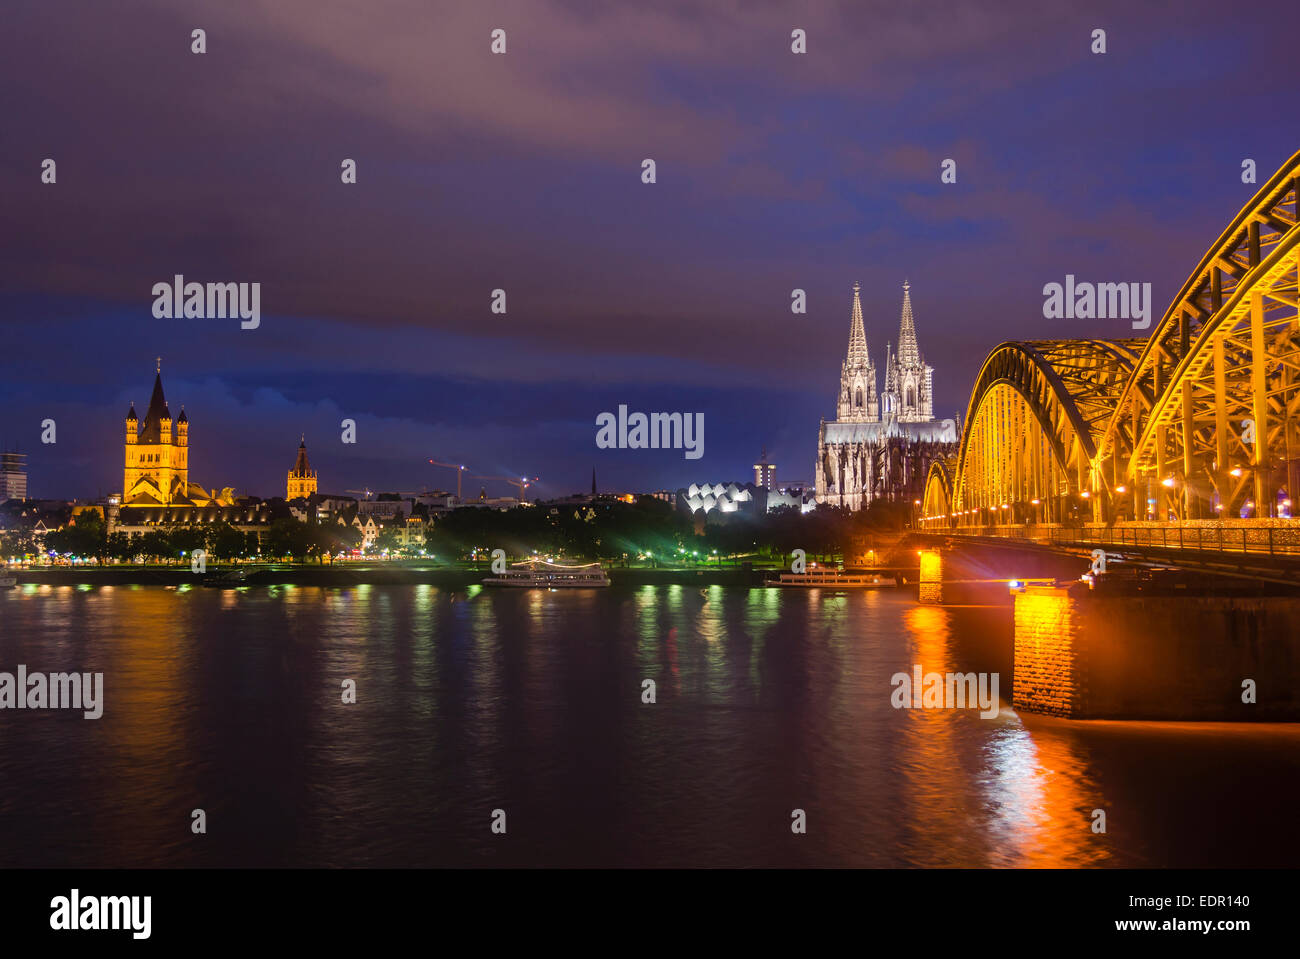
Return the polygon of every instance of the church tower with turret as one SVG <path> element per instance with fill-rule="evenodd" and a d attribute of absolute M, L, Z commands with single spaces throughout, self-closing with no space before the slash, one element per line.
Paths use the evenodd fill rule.
<path fill-rule="evenodd" d="M 860 298 L 860 285 L 855 282 L 853 288 L 850 338 L 846 358 L 842 366 L 841 384 L 837 409 L 837 420 L 841 422 L 875 422 L 879 419 L 876 386 L 876 371 L 869 358 Z"/>
<path fill-rule="evenodd" d="M 887 376 L 887 389 L 892 389 L 899 422 L 930 422 L 934 419 L 933 408 L 932 383 L 933 368 L 925 364 L 918 347 L 910 296 L 910 284 L 905 282 L 897 352 L 893 358 Z"/>
<path fill-rule="evenodd" d="M 151 398 L 143 424 L 138 422 L 133 402 L 126 419 L 123 505 L 168 505 L 178 502 L 188 503 L 188 419 L 183 409 L 174 425 L 162 388 L 159 359 Z"/>
<path fill-rule="evenodd" d="M 153 389 L 144 420 L 140 423 L 133 402 L 125 419 L 124 473 L 121 506 L 139 507 L 233 505 L 234 490 L 227 488 L 218 493 L 191 482 L 189 474 L 189 422 L 184 407 L 173 422 L 161 384 L 161 359 L 159 357 Z"/>
<path fill-rule="evenodd" d="M 876 394 L 875 371 L 868 356 L 858 283 L 854 289 L 849 352 L 843 365 L 835 421 L 820 423 L 815 479 L 817 502 L 858 510 L 878 498 L 908 502 L 920 496 L 930 463 L 956 454 L 959 446 L 956 420 L 934 420 L 932 388 L 933 369 L 925 363 L 918 346 L 910 296 L 910 284 L 905 281 L 897 349 L 886 343 L 883 390 Z"/>
<path fill-rule="evenodd" d="M 317 475 L 309 466 L 304 434 L 301 440 L 294 468 L 288 474 L 286 499 L 291 500 L 308 497 L 316 493 L 318 488 Z"/>

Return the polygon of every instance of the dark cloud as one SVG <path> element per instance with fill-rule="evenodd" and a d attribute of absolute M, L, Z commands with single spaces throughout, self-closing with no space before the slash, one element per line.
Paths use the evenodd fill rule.
<path fill-rule="evenodd" d="M 0 396 L 24 423 L 51 406 L 113 435 L 99 445 L 41 450 L 31 460 L 70 496 L 113 481 L 117 404 L 147 389 L 154 354 L 166 354 L 197 422 L 213 425 L 197 458 L 238 465 L 229 481 L 251 488 L 276 483 L 303 422 L 327 424 L 347 409 L 372 417 L 373 446 L 337 460 L 345 485 L 404 485 L 408 448 L 459 447 L 461 455 L 581 482 L 597 454 L 588 424 L 625 394 L 659 410 L 708 403 L 708 469 L 739 479 L 764 441 L 795 477 L 810 472 L 817 416 L 832 413 L 852 281 L 862 281 L 872 351 L 896 337 L 901 280 L 911 278 L 920 337 L 945 415 L 960 409 L 984 351 L 1016 336 L 1126 335 L 1122 327 L 1081 331 L 1041 319 L 1041 286 L 1066 274 L 1152 281 L 1160 308 L 1252 190 L 1238 180 L 1241 158 L 1256 158 L 1262 180 L 1297 148 L 1288 85 L 1260 83 L 1261 64 L 1288 63 L 1300 14 L 1282 2 L 1235 10 L 1199 1 L 1172 9 L 1117 3 L 841 3 L 313 2 L 52 4 L 22 0 L 8 4 L 0 50 L 7 116 L 1 132 L 0 329 L 9 345 Z M 152 318 L 150 287 L 174 276 L 262 283 L 263 327 Z M 703 478 L 673 459 L 604 454 L 617 484 L 640 489 Z M 809 291 L 808 317 L 788 313 L 791 288 Z M 39 184 L 39 162 L 58 160 L 58 186 Z M 490 290 L 507 289 L 509 314 L 488 313 Z M 489 31 L 507 29 L 509 54 L 490 55 Z M 808 56 L 788 52 L 793 27 L 808 31 Z M 939 184 L 939 161 L 957 159 L 958 184 Z M 342 158 L 358 160 L 359 184 L 339 183 Z M 1088 52 L 1095 26 L 1108 30 L 1108 54 Z M 192 28 L 207 30 L 208 54 L 189 53 Z M 657 184 L 639 182 L 642 158 L 657 160 Z M 32 450 L 35 430 L 15 425 L 12 441 Z M 259 424 L 242 439 L 230 421 Z"/>

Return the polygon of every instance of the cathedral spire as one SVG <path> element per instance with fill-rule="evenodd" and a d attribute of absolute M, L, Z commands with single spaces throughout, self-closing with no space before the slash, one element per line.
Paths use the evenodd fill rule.
<path fill-rule="evenodd" d="M 847 422 L 875 422 L 878 415 L 875 369 L 871 363 L 868 352 L 860 296 L 860 284 L 855 282 L 853 286 L 850 339 L 846 357 L 842 367 L 839 397 L 837 408 L 839 420 Z"/>
<path fill-rule="evenodd" d="M 920 367 L 921 361 L 916 336 L 912 307 L 910 300 L 910 284 L 905 280 L 903 287 L 904 293 L 898 341 L 897 361 L 902 367 Z"/>
<path fill-rule="evenodd" d="M 853 298 L 851 314 L 851 327 L 850 338 L 846 361 L 846 366 L 851 369 L 869 366 L 869 361 L 862 310 L 860 300 L 860 284 L 855 282 L 853 286 Z"/>

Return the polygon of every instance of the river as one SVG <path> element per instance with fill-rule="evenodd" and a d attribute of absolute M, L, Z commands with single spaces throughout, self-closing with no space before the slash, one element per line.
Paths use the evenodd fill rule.
<path fill-rule="evenodd" d="M 1011 706 L 1011 611 L 1004 607 L 921 607 L 907 590 L 843 592 L 659 585 L 555 592 L 401 586 L 212 588 L 26 585 L 0 594 L 0 670 L 103 672 L 104 712 L 98 720 L 74 710 L 0 710 L 0 866 L 1259 866 L 1290 866 L 1300 858 L 1293 803 L 1300 780 L 1300 724 L 1073 722 L 1017 713 Z M 973 709 L 896 709 L 890 677 L 919 665 L 927 672 L 982 671 L 1000 675 L 1001 709 L 992 719 Z M 195 809 L 204 810 L 206 834 L 191 831 Z M 646 679 L 655 681 L 655 703 L 643 702 Z M 1093 831 L 1097 808 L 1106 814 L 1106 832 Z M 355 682 L 355 703 L 343 702 L 346 682 Z M 800 809 L 806 832 L 791 830 Z"/>

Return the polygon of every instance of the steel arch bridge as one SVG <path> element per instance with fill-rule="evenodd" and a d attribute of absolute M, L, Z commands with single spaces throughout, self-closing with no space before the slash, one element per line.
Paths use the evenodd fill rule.
<path fill-rule="evenodd" d="M 1290 496 L 1300 477 L 1300 295 L 1299 152 L 1264 184 L 1209 249 L 1147 339 L 1042 340 L 1001 343 L 987 356 L 971 393 L 957 457 L 930 466 L 921 509 L 921 527 L 935 532 L 1027 524 L 1072 525 L 1128 521 L 1166 523 L 1243 517 L 1258 520 L 1290 516 Z"/>

